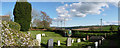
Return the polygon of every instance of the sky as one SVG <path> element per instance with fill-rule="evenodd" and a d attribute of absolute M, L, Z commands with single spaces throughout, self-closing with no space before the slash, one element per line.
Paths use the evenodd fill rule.
<path fill-rule="evenodd" d="M 114 3 L 98 2 L 30 2 L 32 6 L 32 9 L 37 10 L 39 13 L 39 11 L 43 11 L 47 13 L 47 15 L 49 15 L 53 20 L 52 24 L 50 25 L 52 26 L 59 26 L 59 27 L 61 26 L 60 21 L 64 21 L 65 20 L 65 26 L 67 27 L 76 26 L 81 26 L 96 25 L 100 25 L 100 20 L 102 17 L 103 21 L 103 25 L 105 25 L 118 24 L 118 5 L 117 7 Z M 15 3 L 16 2 L 2 2 L 2 13 L 0 13 L 0 15 L 7 15 L 13 12 L 14 7 Z M 64 24 L 63 22 L 62 24 L 63 24 Z M 64 25 L 62 25 L 63 27 Z M 57 24 L 58 22 L 58 25 Z"/>

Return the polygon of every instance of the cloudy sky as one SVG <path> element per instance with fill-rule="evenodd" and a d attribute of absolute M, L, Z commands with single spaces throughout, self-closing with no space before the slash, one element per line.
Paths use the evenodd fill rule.
<path fill-rule="evenodd" d="M 98 25 L 100 24 L 100 20 L 102 17 L 103 21 L 103 25 L 118 24 L 118 8 L 117 3 L 113 2 L 29 2 L 32 4 L 32 8 L 38 11 L 42 11 L 46 12 L 53 20 L 53 24 L 52 22 L 51 26 L 57 26 L 57 22 L 59 25 L 60 26 L 61 26 L 60 23 L 60 21 L 64 21 L 65 19 L 65 26 L 69 27 L 70 26 L 81 26 L 94 25 Z M 9 12 L 13 12 L 13 7 L 14 9 L 15 2 L 2 2 L 2 13 L 0 15 L 5 15 L 9 13 Z"/>

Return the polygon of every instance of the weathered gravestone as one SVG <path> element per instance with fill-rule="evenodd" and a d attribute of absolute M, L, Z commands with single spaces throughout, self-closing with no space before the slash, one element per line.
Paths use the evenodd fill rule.
<path fill-rule="evenodd" d="M 79 39 L 81 38 L 77 39 L 77 41 L 78 43 L 82 41 Z"/>
<path fill-rule="evenodd" d="M 104 37 L 100 36 L 91 36 L 90 39 L 90 41 L 95 42 L 95 41 L 104 40 Z"/>
<path fill-rule="evenodd" d="M 89 48 L 93 48 L 90 46 L 86 47 Z"/>
<path fill-rule="evenodd" d="M 84 41 L 86 41 L 86 38 L 83 38 Z"/>
<path fill-rule="evenodd" d="M 87 35 L 87 40 L 89 40 L 89 35 Z"/>
<path fill-rule="evenodd" d="M 95 42 L 95 48 L 98 48 L 98 42 Z"/>
<path fill-rule="evenodd" d="M 60 40 L 57 41 L 58 45 L 59 47 L 60 45 Z"/>
<path fill-rule="evenodd" d="M 42 36 L 45 36 L 45 33 L 42 33 Z"/>
<path fill-rule="evenodd" d="M 36 36 L 36 40 L 39 42 L 39 46 L 40 46 L 41 40 L 41 34 L 37 34 Z"/>
<path fill-rule="evenodd" d="M 103 44 L 102 43 L 101 39 L 100 41 L 99 39 L 99 45 Z"/>
<path fill-rule="evenodd" d="M 48 42 L 48 48 L 53 48 L 53 39 L 49 39 Z"/>
<path fill-rule="evenodd" d="M 74 39 L 72 39 L 72 43 L 74 43 Z"/>
<path fill-rule="evenodd" d="M 71 46 L 71 42 L 72 38 L 67 38 L 67 46 Z"/>

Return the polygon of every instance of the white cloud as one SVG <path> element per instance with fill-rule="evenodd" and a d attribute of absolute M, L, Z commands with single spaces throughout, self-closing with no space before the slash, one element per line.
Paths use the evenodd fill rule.
<path fill-rule="evenodd" d="M 60 21 L 64 21 L 73 20 L 69 18 L 60 17 L 56 17 L 58 18 L 53 18 L 53 20 L 57 22 Z"/>
<path fill-rule="evenodd" d="M 56 10 L 57 12 L 60 17 L 84 17 L 88 14 L 100 14 L 103 10 L 104 12 L 104 8 L 102 7 L 109 7 L 107 3 L 93 3 L 89 2 L 91 3 L 87 2 L 88 3 L 82 2 L 78 2 L 80 3 L 73 3 L 68 5 L 68 4 L 63 5 L 65 6 L 59 6 Z"/>

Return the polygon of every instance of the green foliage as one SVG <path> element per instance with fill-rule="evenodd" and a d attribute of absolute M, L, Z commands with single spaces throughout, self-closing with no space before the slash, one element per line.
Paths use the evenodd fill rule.
<path fill-rule="evenodd" d="M 21 27 L 18 23 L 10 21 L 8 23 L 10 28 L 12 29 L 19 30 L 20 30 Z"/>
<path fill-rule="evenodd" d="M 25 31 L 29 30 L 31 21 L 31 12 L 32 8 L 30 3 L 26 2 L 16 2 L 15 7 L 13 12 L 14 16 L 15 22 L 19 23 L 21 26 L 21 31 Z"/>

